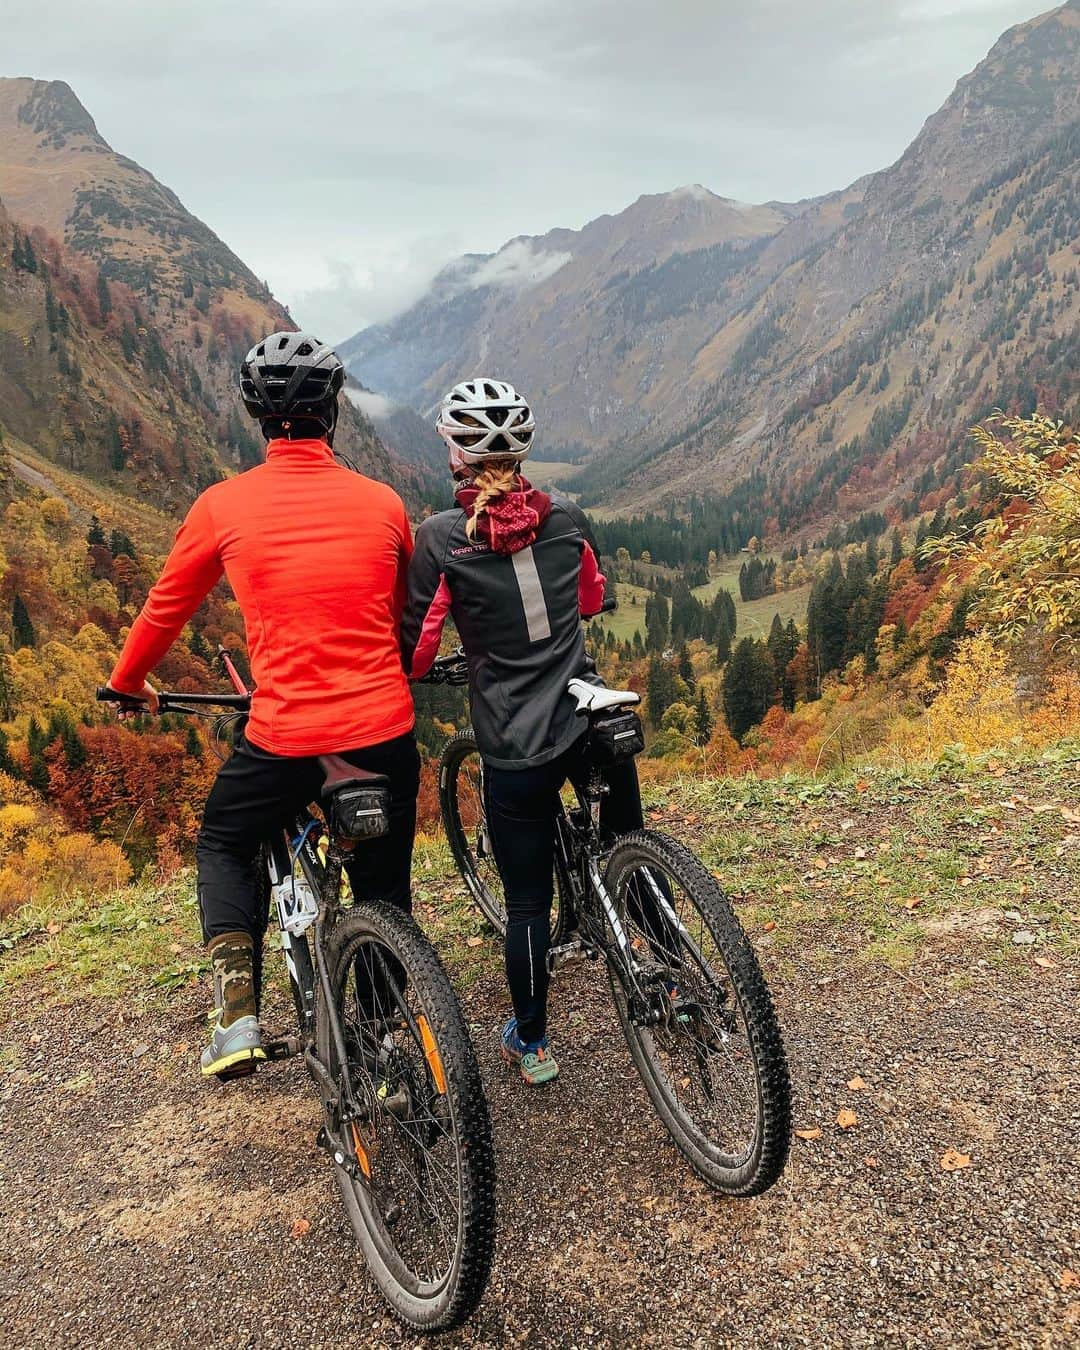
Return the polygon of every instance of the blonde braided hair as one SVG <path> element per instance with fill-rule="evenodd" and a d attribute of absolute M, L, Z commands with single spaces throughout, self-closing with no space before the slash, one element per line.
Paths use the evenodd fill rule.
<path fill-rule="evenodd" d="M 478 495 L 473 506 L 473 513 L 466 523 L 466 535 L 471 540 L 475 540 L 479 516 L 489 505 L 513 490 L 517 481 L 518 461 L 511 457 L 498 457 L 486 462 L 472 480 L 472 486 L 478 489 Z"/>

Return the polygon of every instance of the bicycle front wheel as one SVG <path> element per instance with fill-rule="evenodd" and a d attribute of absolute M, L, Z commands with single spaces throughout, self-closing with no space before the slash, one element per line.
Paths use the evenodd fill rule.
<path fill-rule="evenodd" d="M 437 954 L 409 915 L 380 903 L 367 902 L 340 918 L 328 942 L 326 955 L 336 1018 L 342 1030 L 348 1063 L 339 1064 L 328 1019 L 321 1009 L 317 1021 L 318 1056 L 338 1083 L 347 1075 L 361 1119 L 342 1122 L 339 1112 L 328 1121 L 341 1133 L 351 1130 L 357 1164 L 352 1170 L 335 1163 L 336 1175 L 354 1232 L 377 1285 L 400 1318 L 416 1330 L 441 1331 L 459 1325 L 475 1309 L 486 1287 L 495 1244 L 495 1166 L 490 1124 L 477 1062 L 461 1010 Z"/>
<path fill-rule="evenodd" d="M 457 733 L 444 747 L 439 766 L 440 809 L 443 825 L 453 857 L 470 893 L 483 914 L 500 937 L 505 935 L 507 920 L 505 897 L 488 830 L 483 779 L 484 767 L 473 732 Z M 551 921 L 551 944 L 557 945 L 564 940 L 564 909 L 561 903 L 561 886 L 556 872 L 553 879 L 555 900 Z"/>
<path fill-rule="evenodd" d="M 605 883 L 627 936 L 638 975 L 631 981 L 613 954 L 608 962 L 616 1008 L 634 1061 L 657 1111 L 677 1145 L 703 1179 L 728 1194 L 747 1197 L 768 1189 L 782 1173 L 790 1143 L 790 1084 L 784 1048 L 770 993 L 754 952 L 726 897 L 698 860 L 679 843 L 654 831 L 637 831 L 619 839 L 606 868 Z"/>

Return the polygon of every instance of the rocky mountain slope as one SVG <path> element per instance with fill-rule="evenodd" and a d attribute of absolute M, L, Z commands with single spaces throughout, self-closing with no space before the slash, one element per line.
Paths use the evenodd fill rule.
<path fill-rule="evenodd" d="M 802 208 L 784 205 L 746 206 L 692 185 L 663 195 L 644 196 L 618 215 L 598 217 L 579 231 L 557 229 L 539 237 L 513 239 L 494 255 L 468 255 L 445 268 L 421 301 L 397 320 L 363 331 L 340 349 L 358 379 L 427 413 L 449 385 L 478 371 L 512 377 L 531 393 L 547 426 L 547 440 L 562 449 L 589 443 L 617 426 L 637 426 L 632 333 L 650 330 L 654 352 L 663 352 L 657 333 L 683 335 L 685 315 L 695 309 L 703 287 L 721 304 L 727 278 L 749 265 L 764 241 L 780 231 Z"/>
<path fill-rule="evenodd" d="M 237 403 L 234 387 L 237 362 L 255 339 L 278 327 L 295 327 L 283 306 L 220 239 L 147 171 L 110 148 L 71 89 L 63 82 L 0 78 L 0 427 L 58 462 L 164 505 L 179 507 L 222 471 L 253 463 L 260 453 L 258 434 Z M 360 467 L 410 488 L 417 473 L 389 455 L 366 418 L 350 406 L 345 412 L 338 445 Z"/>
<path fill-rule="evenodd" d="M 1009 30 L 932 118 L 896 164 L 822 200 L 748 212 L 746 233 L 712 240 L 683 226 L 671 193 L 654 230 L 631 211 L 582 230 L 581 238 L 624 221 L 624 236 L 603 271 L 589 270 L 566 231 L 509 245 L 492 260 L 468 260 L 446 271 L 420 305 L 389 324 L 362 333 L 345 347 L 355 371 L 423 408 L 448 379 L 483 366 L 521 382 L 538 404 L 548 456 L 585 461 L 568 482 L 586 502 L 626 512 L 728 494 L 755 474 L 772 484 L 773 526 L 790 531 L 808 517 L 846 516 L 873 505 L 915 511 L 935 492 L 946 491 L 965 456 L 963 428 L 998 404 L 1069 407 L 1077 393 L 1077 258 L 1080 38 L 1080 0 Z M 493 264 L 511 249 L 526 250 L 545 276 L 516 275 L 512 287 Z M 731 204 L 683 192 L 684 210 L 699 209 L 717 230 L 730 228 Z M 554 270 L 560 235 L 570 258 Z"/>

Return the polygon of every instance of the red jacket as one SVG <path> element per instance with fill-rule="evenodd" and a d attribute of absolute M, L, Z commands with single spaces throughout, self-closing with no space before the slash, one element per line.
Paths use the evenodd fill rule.
<path fill-rule="evenodd" d="M 164 569 L 132 627 L 109 683 L 116 691 L 135 694 L 224 571 L 244 615 L 251 671 L 257 687 L 246 735 L 258 747 L 287 756 L 322 754 L 369 746 L 408 732 L 414 725 L 412 701 L 401 663 L 398 634 L 412 540 L 405 508 L 392 488 L 340 466 L 322 440 L 271 440 L 266 463 L 209 489 L 197 499 L 179 530 Z"/>

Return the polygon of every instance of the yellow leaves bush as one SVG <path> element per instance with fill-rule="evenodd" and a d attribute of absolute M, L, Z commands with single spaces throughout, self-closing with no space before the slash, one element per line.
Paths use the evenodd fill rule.
<path fill-rule="evenodd" d="M 990 421 L 1004 429 L 1003 438 L 980 426 L 972 434 L 982 454 L 976 465 L 1004 495 L 1002 509 L 963 535 L 951 535 L 927 545 L 928 553 L 957 561 L 977 591 L 970 619 L 1008 645 L 1017 646 L 1043 636 L 1055 651 L 1080 654 L 1080 446 L 1063 424 L 1037 414 L 1024 418 L 997 415 Z"/>
<path fill-rule="evenodd" d="M 121 849 L 112 842 L 100 842 L 83 833 L 65 833 L 31 804 L 9 803 L 0 808 L 0 916 L 26 904 L 46 902 L 58 896 L 74 892 L 97 893 L 108 891 L 131 880 L 131 869 Z"/>

